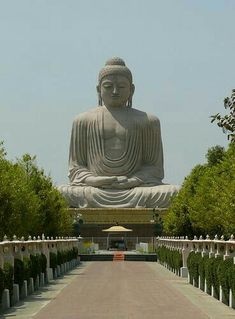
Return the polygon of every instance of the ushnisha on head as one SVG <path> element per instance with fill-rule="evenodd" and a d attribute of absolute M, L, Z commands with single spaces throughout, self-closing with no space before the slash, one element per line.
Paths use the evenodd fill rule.
<path fill-rule="evenodd" d="M 111 104 L 118 105 L 119 102 L 125 104 L 125 106 L 130 107 L 132 106 L 132 97 L 134 93 L 135 86 L 132 82 L 132 74 L 128 67 L 125 64 L 123 59 L 115 57 L 108 60 L 103 68 L 99 72 L 97 89 L 99 100 L 99 106 L 102 106 L 106 99 L 107 102 Z"/>

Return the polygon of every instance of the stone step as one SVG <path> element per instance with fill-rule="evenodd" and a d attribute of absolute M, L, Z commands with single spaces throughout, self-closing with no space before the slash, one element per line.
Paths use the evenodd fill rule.
<path fill-rule="evenodd" d="M 114 254 L 113 257 L 113 261 L 124 261 L 125 257 L 124 253 L 120 252 L 118 252 Z"/>
<path fill-rule="evenodd" d="M 120 253 L 123 255 L 124 259 L 121 260 L 128 261 L 145 261 L 145 262 L 157 261 L 157 257 L 156 254 L 136 254 Z M 114 256 L 118 253 L 115 253 L 111 254 L 82 254 L 80 255 L 81 261 L 112 261 L 114 260 Z"/>

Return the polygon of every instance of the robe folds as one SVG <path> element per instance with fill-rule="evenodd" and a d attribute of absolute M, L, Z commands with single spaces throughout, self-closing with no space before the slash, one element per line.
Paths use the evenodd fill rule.
<path fill-rule="evenodd" d="M 107 151 L 105 147 L 104 129 L 106 107 L 97 107 L 97 108 L 85 113 L 79 115 L 75 120 L 73 124 L 71 136 L 69 156 L 69 175 L 70 183 L 67 185 L 62 185 L 58 188 L 68 201 L 72 207 L 88 208 L 105 207 L 121 207 L 125 208 L 134 207 L 138 208 L 143 207 L 152 208 L 157 207 L 167 207 L 171 196 L 178 192 L 178 187 L 171 185 L 163 184 L 162 180 L 164 176 L 163 163 L 163 154 L 160 123 L 157 117 L 150 115 L 138 110 L 130 108 L 123 108 L 122 112 L 123 120 L 121 123 L 125 133 L 125 144 L 122 154 L 116 158 L 107 155 Z M 100 187 L 94 187 L 86 185 L 85 179 L 90 176 L 125 176 L 129 178 L 136 177 L 140 182 L 140 186 L 129 189 L 107 189 Z"/>

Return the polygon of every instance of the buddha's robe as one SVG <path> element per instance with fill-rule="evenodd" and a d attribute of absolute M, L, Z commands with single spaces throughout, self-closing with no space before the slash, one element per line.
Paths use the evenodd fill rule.
<path fill-rule="evenodd" d="M 87 207 L 121 207 L 125 208 L 134 207 L 145 207 L 149 208 L 169 206 L 170 197 L 178 192 L 178 187 L 171 185 L 163 184 L 162 180 L 164 176 L 163 163 L 163 153 L 159 118 L 131 108 L 122 108 L 121 124 L 119 117 L 118 121 L 121 126 L 125 141 L 122 153 L 119 157 L 112 157 L 107 155 L 108 152 L 105 145 L 105 136 L 106 132 L 105 123 L 105 112 L 108 112 L 105 107 L 99 107 L 95 109 L 80 115 L 74 120 L 71 137 L 69 160 L 69 174 L 70 184 L 60 186 L 59 189 L 68 201 L 71 206 L 84 208 Z M 90 176 L 125 176 L 129 178 L 134 177 L 140 182 L 140 186 L 129 189 L 108 189 L 100 187 L 94 187 L 86 185 L 85 179 Z"/>

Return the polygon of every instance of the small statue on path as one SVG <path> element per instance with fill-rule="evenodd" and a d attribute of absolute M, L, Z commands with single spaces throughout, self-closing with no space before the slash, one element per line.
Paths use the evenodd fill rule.
<path fill-rule="evenodd" d="M 163 154 L 160 123 L 157 117 L 136 109 L 132 107 L 132 97 L 135 89 L 132 79 L 132 73 L 126 66 L 124 61 L 119 58 L 112 58 L 106 62 L 106 66 L 100 70 L 97 89 L 99 100 L 99 106 L 80 115 L 74 120 L 71 137 L 69 156 L 69 175 L 70 183 L 59 187 L 61 192 L 68 201 L 71 207 L 90 208 L 106 207 L 129 208 L 164 208 L 168 207 L 172 196 L 178 192 L 179 187 L 163 183 L 164 172 L 163 165 Z"/>

